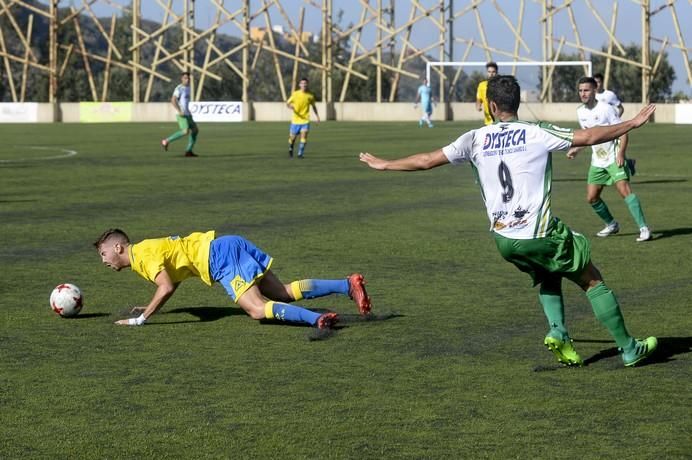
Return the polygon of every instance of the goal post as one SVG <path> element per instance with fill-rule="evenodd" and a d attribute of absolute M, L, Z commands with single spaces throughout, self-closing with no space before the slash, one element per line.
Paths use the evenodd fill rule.
<path fill-rule="evenodd" d="M 555 67 L 570 66 L 583 66 L 587 76 L 592 76 L 592 61 L 573 61 L 498 61 L 494 62 L 501 68 L 512 67 L 545 67 L 549 69 L 548 80 L 551 81 L 552 71 Z M 426 78 L 429 85 L 431 81 L 431 69 L 434 67 L 485 67 L 488 61 L 430 61 L 426 63 Z"/>

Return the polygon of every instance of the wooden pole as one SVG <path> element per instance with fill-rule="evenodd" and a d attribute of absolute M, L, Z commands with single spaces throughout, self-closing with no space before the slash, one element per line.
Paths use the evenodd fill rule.
<path fill-rule="evenodd" d="M 408 20 L 409 25 L 406 30 L 405 38 L 399 56 L 397 67 L 398 71 L 402 69 L 406 59 L 405 57 L 408 49 L 408 42 L 411 36 L 413 25 L 413 20 L 415 16 L 416 10 L 415 6 L 412 3 Z M 394 102 L 397 94 L 399 82 L 401 78 L 401 72 L 395 72 L 390 90 L 389 102 Z"/>
<path fill-rule="evenodd" d="M 79 21 L 79 16 L 74 16 L 73 21 L 78 42 L 79 47 L 81 51 L 82 58 L 84 67 L 86 71 L 89 85 L 92 95 L 92 99 L 94 102 L 98 101 L 97 91 L 92 71 L 90 66 L 88 57 Z M 71 7 L 72 11 L 75 9 Z"/>
<path fill-rule="evenodd" d="M 606 61 L 604 76 L 602 83 L 605 89 L 609 86 L 610 70 L 611 64 L 611 60 L 609 56 Z M 612 33 L 611 37 L 614 36 L 616 26 L 617 10 L 617 2 L 613 2 L 613 10 L 611 20 L 610 29 Z M 607 52 L 611 56 L 613 49 L 613 40 L 609 39 Z"/>
<path fill-rule="evenodd" d="M 642 75 L 641 98 L 642 104 L 647 104 L 649 101 L 649 91 L 651 74 L 649 66 L 650 52 L 650 0 L 641 0 L 642 14 L 642 36 L 641 51 Z"/>
<path fill-rule="evenodd" d="M 24 61 L 22 71 L 22 75 L 20 95 L 20 102 L 25 102 L 26 90 L 27 79 L 28 73 L 29 55 L 28 50 L 25 50 Z M 31 43 L 33 27 L 33 21 L 34 15 L 30 13 L 27 26 L 27 42 Z"/>
<path fill-rule="evenodd" d="M 112 56 L 112 52 L 114 48 L 113 43 L 116 21 L 116 17 L 113 13 L 111 20 L 109 35 L 110 39 L 108 41 L 109 44 L 107 56 L 107 60 L 105 66 L 103 77 L 103 81 L 101 99 L 104 103 L 107 99 L 109 83 L 110 73 Z"/>
<path fill-rule="evenodd" d="M 377 37 L 376 60 L 376 102 L 378 103 L 382 102 L 382 29 L 383 25 L 382 4 L 382 0 L 377 0 L 377 29 L 376 33 Z"/>
<path fill-rule="evenodd" d="M 139 45 L 136 47 L 131 49 L 132 53 L 132 57 L 131 59 L 134 64 L 132 68 L 132 102 L 136 103 L 140 102 L 140 78 L 139 73 L 141 54 Z M 133 45 L 139 41 L 139 36 L 138 32 L 140 28 L 141 5 L 139 0 L 132 0 L 132 41 Z M 152 78 L 150 74 L 148 78 Z"/>
<path fill-rule="evenodd" d="M 10 89 L 12 97 L 12 102 L 17 102 L 17 96 L 14 81 L 13 75 L 9 59 L 5 42 L 4 33 L 0 27 L 0 51 L 2 51 L 4 64 L 8 82 Z"/>
<path fill-rule="evenodd" d="M 249 101 L 249 65 L 250 27 L 250 0 L 244 0 L 243 5 L 243 18 L 242 41 L 243 46 L 241 58 L 242 62 L 242 72 L 244 77 L 242 80 L 242 102 L 247 104 Z"/>
<path fill-rule="evenodd" d="M 326 81 L 327 87 L 326 98 L 322 101 L 328 103 L 333 103 L 333 72 L 334 68 L 333 53 L 333 34 L 332 30 L 333 26 L 333 0 L 327 0 L 327 26 L 326 30 L 327 36 L 327 60 L 326 64 L 327 70 L 327 77 Z M 324 116 L 326 120 L 329 115 L 325 112 Z"/>
<path fill-rule="evenodd" d="M 296 58 L 300 56 L 301 44 L 302 39 L 304 22 L 305 8 L 301 6 L 299 16 L 299 22 L 298 31 L 296 37 L 297 42 L 295 47 L 294 54 Z M 299 69 L 299 62 L 296 60 L 294 60 L 293 67 L 291 83 L 291 89 L 292 91 L 296 89 Z"/>
<path fill-rule="evenodd" d="M 288 99 L 281 69 L 280 62 L 278 58 L 278 55 L 275 51 L 272 55 L 274 66 L 277 78 L 282 99 L 282 101 L 286 101 Z M 270 15 L 267 8 L 264 9 L 265 22 L 267 30 L 267 34 L 269 45 L 272 50 L 278 51 L 274 39 Z M 262 0 L 263 7 L 268 7 L 266 0 Z"/>
<path fill-rule="evenodd" d="M 674 3 L 670 2 L 668 5 L 670 8 L 673 22 L 678 40 L 679 44 L 679 48 L 682 54 L 683 62 L 686 63 L 685 68 L 687 73 L 688 79 L 688 84 L 692 86 L 692 65 L 688 57 L 688 53 L 681 30 L 677 14 L 675 8 Z"/>
<path fill-rule="evenodd" d="M 209 67 L 209 62 L 214 40 L 216 35 L 216 31 L 220 23 L 221 16 L 221 12 L 217 9 L 215 21 L 214 31 L 209 38 L 206 39 L 207 48 L 205 54 L 204 63 L 202 67 L 203 71 L 200 76 L 195 99 L 198 101 L 201 100 L 202 91 L 204 84 L 206 73 Z"/>
<path fill-rule="evenodd" d="M 49 33 L 49 103 L 57 103 L 58 81 L 58 44 L 57 40 L 58 16 L 58 0 L 51 0 L 50 3 L 49 14 L 50 12 Z"/>
<path fill-rule="evenodd" d="M 151 65 L 151 70 L 154 71 L 158 63 L 161 50 L 163 43 L 163 35 L 159 35 L 155 42 L 155 53 Z M 147 85 L 145 90 L 144 101 L 149 102 L 150 97 L 153 86 L 154 80 L 152 75 L 149 75 L 147 81 Z M 164 10 L 164 15 L 162 23 L 162 26 L 164 26 L 168 23 L 169 17 L 169 12 L 171 5 L 172 0 L 168 0 L 168 8 Z"/>

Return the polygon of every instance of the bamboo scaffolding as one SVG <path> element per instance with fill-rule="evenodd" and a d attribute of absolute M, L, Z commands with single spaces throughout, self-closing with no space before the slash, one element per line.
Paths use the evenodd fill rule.
<path fill-rule="evenodd" d="M 310 48 L 302 40 L 309 14 L 306 7 L 289 9 L 286 0 L 261 0 L 251 9 L 251 0 L 184 0 L 184 12 L 178 15 L 173 8 L 181 2 L 170 0 L 149 0 L 148 5 L 159 6 L 165 20 L 152 31 L 141 28 L 141 0 L 132 0 L 131 7 L 123 6 L 121 0 L 70 0 L 76 4 L 61 18 L 58 6 L 67 0 L 48 0 L 45 6 L 25 0 L 0 0 L 0 17 L 8 24 L 1 32 L 4 47 L 0 46 L 0 65 L 8 77 L 7 89 L 13 101 L 25 101 L 31 92 L 31 71 L 44 72 L 49 76 L 49 102 L 57 101 L 59 79 L 72 70 L 73 52 L 82 60 L 93 100 L 107 101 L 113 68 L 124 69 L 132 75 L 133 101 L 138 102 L 140 76 L 148 79 L 142 99 L 150 101 L 156 80 L 171 81 L 163 69 L 190 69 L 193 73 L 193 92 L 199 100 L 210 80 L 221 81 L 216 65 L 225 65 L 243 81 L 243 102 L 249 102 L 250 77 L 264 51 L 270 53 L 282 98 L 287 96 L 285 85 L 295 86 L 303 66 L 320 71 L 322 81 L 322 101 L 333 102 L 332 81 L 336 71 L 343 77 L 338 96 L 344 102 L 355 77 L 367 82 L 368 76 L 361 66 L 375 71 L 376 101 L 395 101 L 406 77 L 417 79 L 418 75 L 405 69 L 413 60 L 454 59 L 454 44 L 464 43 L 464 61 L 473 53 L 480 51 L 488 61 L 497 56 L 509 56 L 516 62 L 536 60 L 526 38 L 529 31 L 524 25 L 525 18 L 540 8 L 542 61 L 554 61 L 568 49 L 575 49 L 583 61 L 588 54 L 604 57 L 606 87 L 611 77 L 613 64 L 617 62 L 636 67 L 642 74 L 642 100 L 648 100 L 652 79 L 660 71 L 666 50 L 683 61 L 687 81 L 692 85 L 692 69 L 675 1 L 665 0 L 652 9 L 650 0 L 632 0 L 641 10 L 641 60 L 628 58 L 616 27 L 620 2 L 612 2 L 612 16 L 608 18 L 593 7 L 603 8 L 599 2 L 566 0 L 522 0 L 512 4 L 494 0 L 471 0 L 464 2 L 449 0 L 409 0 L 408 21 L 395 25 L 394 0 L 338 0 L 360 9 L 358 22 L 343 30 L 332 22 L 333 0 L 303 0 L 298 3 L 321 12 L 321 59 L 310 56 Z M 116 44 L 117 16 L 98 17 L 100 3 L 132 14 L 130 44 Z M 37 17 L 49 19 L 48 58 L 37 56 L 30 44 L 36 38 Z M 675 37 L 653 38 L 651 16 L 670 11 Z M 441 80 L 439 101 L 451 97 L 463 71 L 461 66 L 448 78 L 439 66 L 433 71 Z M 578 24 L 577 19 L 590 21 L 605 38 L 604 49 L 592 49 L 584 45 L 585 26 Z M 241 44 L 222 51 L 217 41 L 225 27 L 234 27 L 242 36 Z M 195 30 L 195 15 L 203 1 L 213 8 L 213 22 L 201 30 Z M 263 16 L 269 36 L 254 44 L 250 39 L 250 24 Z M 285 37 L 293 43 L 289 50 L 275 39 L 270 26 L 278 17 L 287 29 Z M 554 66 L 543 67 L 542 97 L 549 101 L 552 96 Z M 72 21 L 77 35 L 73 43 L 58 43 L 58 30 Z M 472 21 L 472 40 L 452 34 L 461 17 Z M 351 49 L 346 57 L 337 59 L 334 47 L 335 40 L 351 39 Z M 422 46 L 417 35 L 419 25 L 424 25 L 440 38 Z M 502 29 L 487 35 L 487 13 L 496 16 Z M 166 33 L 175 30 L 185 37 L 174 46 L 166 43 Z M 510 36 L 513 42 L 506 47 L 494 45 L 498 33 Z M 591 11 L 587 18 L 574 18 L 577 4 L 587 6 Z M 86 23 L 97 34 L 96 42 L 87 37 Z M 201 62 L 195 63 L 194 52 L 204 52 Z M 650 44 L 654 45 L 657 53 L 653 58 Z M 102 52 L 97 50 L 104 42 L 107 48 Z M 133 57 L 124 63 L 126 51 Z M 103 73 L 94 72 L 102 63 Z M 290 77 L 282 74 L 290 66 Z M 389 79 L 388 95 L 383 94 Z M 240 5 L 230 9 L 229 3 Z M 455 10 L 455 4 L 464 6 Z"/>
<path fill-rule="evenodd" d="M 611 60 L 608 56 L 606 62 L 603 83 L 604 88 L 608 88 L 610 74 Z M 614 34 L 617 21 L 616 22 L 617 15 L 617 2 L 613 2 L 613 9 L 611 19 L 610 29 Z M 607 51 L 608 55 L 612 55 L 613 41 L 609 39 Z"/>
<path fill-rule="evenodd" d="M 581 47 L 582 45 L 579 30 L 577 26 L 576 21 L 573 10 L 570 5 L 567 9 L 568 14 L 573 33 L 575 37 L 576 43 Z M 584 51 L 581 49 L 578 50 L 580 60 L 585 61 L 587 60 Z M 584 75 L 588 75 L 588 69 L 586 65 L 584 65 Z"/>
<path fill-rule="evenodd" d="M 205 53 L 203 68 L 205 72 L 200 75 L 200 79 L 198 85 L 195 100 L 201 100 L 202 91 L 204 84 L 205 74 L 209 66 L 210 55 L 212 50 L 212 46 L 216 36 L 216 31 L 218 28 L 221 16 L 221 12 L 217 9 L 215 20 L 215 27 L 213 27 L 214 33 L 206 40 L 207 46 Z"/>
<path fill-rule="evenodd" d="M 116 17 L 114 13 L 111 18 L 111 22 L 109 34 L 110 40 L 108 41 L 109 45 L 107 56 L 107 60 L 105 65 L 102 89 L 101 101 L 106 103 L 109 86 L 110 73 L 112 58 L 112 53 L 113 47 L 110 46 L 111 43 L 113 43 L 114 31 L 115 33 Z"/>
<path fill-rule="evenodd" d="M 7 4 L 5 0 L 0 0 L 0 4 L 2 7 L 3 11 L 0 11 L 0 18 L 6 11 L 6 15 L 21 42 L 28 51 L 30 56 L 33 61 L 37 61 L 36 57 L 31 49 L 30 43 L 23 34 L 21 29 L 16 21 Z"/>
<path fill-rule="evenodd" d="M 63 63 L 58 74 L 59 78 L 63 76 L 65 72 L 73 51 L 75 45 L 71 44 L 65 48 L 67 49 L 63 62 Z"/>
<path fill-rule="evenodd" d="M 158 65 L 158 61 L 163 43 L 163 35 L 159 35 L 154 43 L 155 43 L 155 50 L 151 65 L 151 70 L 155 70 Z M 148 76 L 146 89 L 145 90 L 144 101 L 148 102 L 150 98 L 151 92 L 153 88 L 154 79 L 152 76 Z M 165 9 L 162 24 L 164 25 L 168 23 L 169 12 L 171 5 L 172 0 L 168 0 L 168 8 Z"/>
<path fill-rule="evenodd" d="M 272 56 L 279 86 L 282 101 L 288 100 L 280 64 L 277 53 L 273 52 Z M 272 51 L 277 51 L 274 39 L 272 25 L 270 15 L 266 7 L 263 12 L 264 12 L 268 40 Z M 266 0 L 262 0 L 262 5 L 267 7 Z M 286 53 L 288 56 L 292 56 L 290 54 Z"/>
<path fill-rule="evenodd" d="M 299 17 L 299 26 L 298 32 L 296 36 L 297 43 L 294 52 L 294 57 L 300 57 L 301 48 L 298 44 L 302 38 L 303 28 L 304 24 L 305 8 L 301 6 Z M 298 74 L 299 70 L 299 62 L 294 59 L 293 62 L 293 66 L 291 82 L 291 90 L 295 90 L 297 83 Z"/>
<path fill-rule="evenodd" d="M 82 0 L 86 11 L 93 21 L 99 31 L 108 43 L 109 47 L 109 53 L 112 48 L 112 50 L 118 58 L 118 59 L 122 59 L 122 55 L 113 41 L 111 35 L 106 33 L 105 29 L 103 27 L 86 0 Z"/>
<path fill-rule="evenodd" d="M 549 90 L 552 90 L 552 79 L 555 68 L 555 66 L 549 66 L 547 74 L 547 85 L 545 81 L 540 95 L 540 100 L 544 100 L 546 96 L 546 92 Z M 558 47 L 557 51 L 555 52 L 553 62 L 558 61 L 563 46 L 565 41 L 564 37 L 561 37 Z"/>
<path fill-rule="evenodd" d="M 8 82 L 11 92 L 13 102 L 17 102 L 17 97 L 12 70 L 10 63 L 10 58 L 7 52 L 3 30 L 0 27 L 0 53 L 2 54 L 6 73 Z M 23 62 L 23 60 L 16 58 L 17 61 Z"/>
<path fill-rule="evenodd" d="M 684 63 L 688 78 L 688 84 L 692 86 L 692 65 L 688 56 L 688 51 L 685 44 L 681 30 L 677 14 L 675 8 L 674 2 L 670 1 L 667 6 L 670 8 L 673 22 L 676 33 L 677 38 L 680 45 L 676 46 L 681 50 L 683 62 Z M 692 4 L 692 0 L 690 0 L 691 5 Z"/>
<path fill-rule="evenodd" d="M 20 102 L 25 102 L 27 80 L 28 74 L 29 55 L 28 50 L 25 50 L 24 60 L 22 68 L 22 74 L 20 96 Z M 31 42 L 33 29 L 33 25 L 34 15 L 30 13 L 27 26 L 27 39 L 30 44 Z"/>
<path fill-rule="evenodd" d="M 403 69 L 403 66 L 406 61 L 405 57 L 407 49 L 408 42 L 410 39 L 413 27 L 413 23 L 410 22 L 415 16 L 416 9 L 412 3 L 408 20 L 409 25 L 406 30 L 406 37 L 402 48 L 400 52 L 397 67 L 395 67 L 399 70 L 395 73 L 390 90 L 389 102 L 394 102 L 398 90 L 398 86 L 401 75 L 399 72 Z"/>
<path fill-rule="evenodd" d="M 73 21 L 75 29 L 79 47 L 82 53 L 81 52 L 84 67 L 86 71 L 89 85 L 92 96 L 92 99 L 95 103 L 98 99 L 95 83 L 88 56 L 87 57 L 86 49 L 80 25 L 78 16 L 74 16 Z"/>
<path fill-rule="evenodd" d="M 342 85 L 339 101 L 344 103 L 345 98 L 348 88 L 350 80 L 351 73 L 354 63 L 354 58 L 356 57 L 356 53 L 359 46 L 362 34 L 363 26 L 365 23 L 365 19 L 367 15 L 367 9 L 362 7 L 361 11 L 360 26 L 361 27 L 357 29 L 357 33 L 353 44 L 351 49 L 351 53 L 347 69 L 348 70 L 344 78 Z"/>

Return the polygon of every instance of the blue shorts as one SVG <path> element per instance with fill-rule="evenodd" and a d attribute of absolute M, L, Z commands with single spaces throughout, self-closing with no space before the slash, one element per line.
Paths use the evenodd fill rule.
<path fill-rule="evenodd" d="M 272 263 L 273 259 L 249 241 L 242 237 L 233 235 L 217 237 L 211 242 L 209 260 L 210 273 L 212 280 L 219 282 L 236 303 L 238 298 L 261 279 L 269 269 Z"/>
<path fill-rule="evenodd" d="M 289 130 L 289 134 L 292 136 L 296 136 L 302 132 L 303 131 L 308 132 L 309 130 L 309 123 L 299 124 L 297 124 L 291 123 Z"/>

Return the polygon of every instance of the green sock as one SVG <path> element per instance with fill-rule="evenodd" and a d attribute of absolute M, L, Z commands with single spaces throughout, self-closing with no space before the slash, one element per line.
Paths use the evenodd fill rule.
<path fill-rule="evenodd" d="M 637 196 L 633 193 L 624 198 L 624 200 L 632 216 L 640 229 L 647 226 L 641 206 L 640 202 Z"/>
<path fill-rule="evenodd" d="M 633 340 L 632 336 L 627 331 L 619 305 L 613 292 L 602 282 L 601 282 L 594 287 L 588 290 L 586 294 L 592 306 L 593 311 L 596 317 L 608 330 L 613 337 L 618 347 L 625 349 L 629 347 Z"/>
<path fill-rule="evenodd" d="M 614 218 L 610 212 L 606 204 L 600 198 L 599 200 L 591 204 L 592 208 L 601 219 L 607 224 L 611 224 L 614 220 Z"/>
<path fill-rule="evenodd" d="M 563 340 L 568 337 L 568 332 L 564 322 L 564 305 L 562 291 L 559 284 L 557 286 L 546 285 L 549 284 L 545 282 L 541 284 L 539 295 L 539 300 L 543 308 L 544 313 L 548 321 L 551 333 L 557 333 L 561 337 L 555 337 Z"/>
<path fill-rule="evenodd" d="M 188 143 L 186 147 L 186 152 L 191 152 L 196 142 L 197 137 L 197 133 L 193 132 L 189 135 L 188 142 Z"/>
<path fill-rule="evenodd" d="M 174 133 L 167 138 L 167 140 L 169 143 L 174 141 L 182 137 L 186 134 L 186 132 L 181 130 Z"/>

